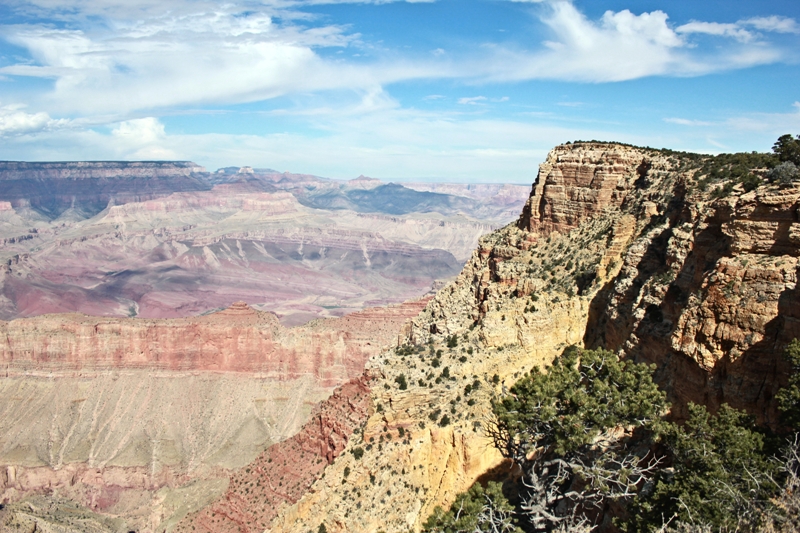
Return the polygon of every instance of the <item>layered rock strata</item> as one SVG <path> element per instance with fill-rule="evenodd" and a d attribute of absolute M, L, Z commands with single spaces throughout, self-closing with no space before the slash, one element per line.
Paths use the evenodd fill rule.
<path fill-rule="evenodd" d="M 334 387 L 362 375 L 365 360 L 406 334 L 404 324 L 421 310 L 427 299 L 387 308 L 369 309 L 339 319 L 319 320 L 300 328 L 282 328 L 273 314 L 256 311 L 241 303 L 211 315 L 189 319 L 161 320 L 103 318 L 72 315 L 54 315 L 3 323 L 3 374 L 0 389 L 0 502 L 13 502 L 40 494 L 48 494 L 53 503 L 65 498 L 139 532 L 161 531 L 225 493 L 232 472 L 253 462 L 266 449 L 297 434 L 317 403 L 325 399 Z M 319 408 L 302 446 L 316 439 L 325 461 L 341 450 L 353 426 L 343 414 L 339 425 L 335 407 Z M 353 385 L 333 397 L 333 405 L 356 406 L 364 385 Z"/>
<path fill-rule="evenodd" d="M 175 192 L 209 190 L 210 186 L 203 180 L 206 173 L 204 168 L 190 162 L 7 162 L 0 162 L 0 197 L 15 207 L 33 207 L 55 219 L 68 209 L 76 209 L 92 216 L 111 204 L 145 201 L 166 196 Z"/>
<path fill-rule="evenodd" d="M 219 498 L 201 511 L 188 516 L 173 531 L 178 532 L 237 533 L 260 532 L 267 528 L 281 509 L 298 501 L 321 475 L 326 467 L 340 454 L 352 434 L 362 423 L 368 412 L 370 378 L 366 375 L 338 387 L 331 396 L 315 408 L 311 418 L 297 434 L 286 440 L 268 448 L 246 467 L 240 469 L 231 476 L 227 491 Z"/>
<path fill-rule="evenodd" d="M 6 319 L 52 313 L 79 312 L 95 315 L 169 318 L 201 314 L 242 299 L 280 315 L 285 325 L 296 325 L 315 318 L 340 316 L 360 309 L 404 301 L 425 294 L 435 280 L 455 276 L 480 235 L 491 230 L 490 225 L 463 217 L 447 218 L 437 215 L 391 217 L 379 214 L 333 213 L 302 207 L 289 192 L 255 193 L 225 184 L 210 192 L 182 193 L 150 201 L 113 206 L 92 219 L 31 227 L 17 209 L 5 214 L 0 211 L 0 236 L 8 234 L 8 242 L 0 248 L 0 316 Z M 6 214 L 9 228 L 2 226 Z"/>
<path fill-rule="evenodd" d="M 304 532 L 325 525 L 327 531 L 419 531 L 435 505 L 449 503 L 491 467 L 501 465 L 500 457 L 483 432 L 492 399 L 534 366 L 546 365 L 569 344 L 603 346 L 657 365 L 656 378 L 667 391 L 678 417 L 688 401 L 700 401 L 714 408 L 723 402 L 747 409 L 769 424 L 775 421 L 774 393 L 783 383 L 785 367 L 780 354 L 788 339 L 796 336 L 800 304 L 796 294 L 799 191 L 764 185 L 749 194 L 737 188 L 728 197 L 716 199 L 694 186 L 696 168 L 677 154 L 604 143 L 580 143 L 556 147 L 542 167 L 520 221 L 484 238 L 458 278 L 440 291 L 413 323 L 404 347 L 373 357 L 369 364 L 381 377 L 372 389 L 371 412 L 362 431 L 351 438 L 346 453 L 339 456 L 305 497 L 274 519 L 270 532 Z"/>

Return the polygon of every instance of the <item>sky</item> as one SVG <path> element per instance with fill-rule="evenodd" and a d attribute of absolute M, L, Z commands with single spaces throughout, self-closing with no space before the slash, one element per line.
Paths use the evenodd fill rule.
<path fill-rule="evenodd" d="M 595 139 L 699 152 L 769 151 L 776 138 L 785 133 L 800 134 L 800 3 L 796 0 L 606 0 L 120 0 L 3 0 L 0 6 L 0 160 L 191 160 L 213 171 L 224 166 L 251 166 L 344 179 L 365 175 L 386 180 L 531 183 L 549 149 L 567 141 Z"/>

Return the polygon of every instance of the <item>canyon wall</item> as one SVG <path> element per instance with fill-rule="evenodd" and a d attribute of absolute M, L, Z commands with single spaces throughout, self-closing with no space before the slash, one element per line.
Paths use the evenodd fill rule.
<path fill-rule="evenodd" d="M 206 173 L 204 168 L 189 162 L 23 162 L 0 161 L 0 197 L 15 207 L 32 207 L 52 218 L 56 218 L 69 209 L 81 211 L 86 215 L 94 215 L 109 205 L 143 201 L 166 196 L 175 192 L 209 190 L 210 186 L 203 180 Z"/>
<path fill-rule="evenodd" d="M 42 493 L 58 515 L 64 501 L 78 503 L 84 511 L 120 521 L 125 530 L 160 531 L 226 493 L 233 472 L 253 462 L 273 446 L 295 436 L 306 423 L 304 447 L 317 450 L 326 461 L 341 450 L 353 425 L 336 426 L 334 415 L 325 415 L 338 400 L 344 406 L 354 406 L 367 385 L 357 383 L 334 395 L 330 403 L 313 409 L 338 386 L 361 377 L 366 359 L 397 343 L 406 322 L 423 308 L 427 299 L 384 308 L 369 309 L 338 319 L 316 320 L 302 327 L 284 328 L 273 314 L 256 311 L 242 302 L 210 315 L 185 319 L 157 320 L 90 317 L 79 315 L 51 315 L 2 323 L 2 378 L 0 382 L 0 502 L 34 501 Z M 23 524 L 33 520 L 15 515 Z"/>
<path fill-rule="evenodd" d="M 484 238 L 457 279 L 442 289 L 413 322 L 404 346 L 373 357 L 367 365 L 378 377 L 372 388 L 370 415 L 347 447 L 301 500 L 277 515 L 270 532 L 304 532 L 325 525 L 328 532 L 419 531 L 435 505 L 446 505 L 479 478 L 504 467 L 500 457 L 483 432 L 492 399 L 534 366 L 545 366 L 569 344 L 608 347 L 636 360 L 656 363 L 656 378 L 673 403 L 674 416 L 681 417 L 688 401 L 700 401 L 715 409 L 722 401 L 750 411 L 765 423 L 775 424 L 775 391 L 785 383 L 787 367 L 780 354 L 789 339 L 797 336 L 800 305 L 796 292 L 797 260 L 800 250 L 797 189 L 765 184 L 750 193 L 737 186 L 730 195 L 716 198 L 695 185 L 698 166 L 678 154 L 605 143 L 578 143 L 556 147 L 543 165 L 520 220 Z"/>

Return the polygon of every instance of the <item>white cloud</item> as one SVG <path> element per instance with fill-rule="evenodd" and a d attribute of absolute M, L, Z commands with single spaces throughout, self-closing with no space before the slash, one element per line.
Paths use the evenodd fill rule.
<path fill-rule="evenodd" d="M 112 135 L 129 144 L 152 144 L 163 140 L 166 136 L 164 127 L 159 120 L 153 117 L 148 117 L 137 119 L 121 122 L 112 131 Z"/>
<path fill-rule="evenodd" d="M 800 33 L 800 27 L 794 19 L 785 17 L 772 16 L 768 17 L 759 17 L 742 20 L 732 23 L 725 23 L 693 21 L 675 28 L 679 34 L 690 34 L 695 33 L 734 38 L 739 41 L 745 43 L 758 39 L 761 35 L 745 28 L 750 27 L 760 31 L 780 33 Z"/>
<path fill-rule="evenodd" d="M 8 105 L 0 107 L 0 137 L 14 135 L 30 134 L 48 129 L 53 129 L 65 126 L 70 122 L 64 119 L 54 120 L 45 112 L 28 113 L 23 110 L 25 106 L 19 105 Z"/>
<path fill-rule="evenodd" d="M 538 51 L 500 46 L 493 47 L 494 53 L 483 71 L 491 80 L 500 81 L 535 79 L 551 79 L 585 82 L 614 82 L 659 75 L 676 76 L 693 76 L 775 62 L 789 56 L 767 42 L 744 26 L 760 29 L 780 28 L 783 32 L 793 28 L 793 20 L 771 17 L 732 24 L 696 21 L 674 28 L 665 12 L 657 11 L 635 14 L 628 10 L 605 12 L 599 20 L 590 20 L 569 0 L 529 1 L 542 6 L 536 9 L 553 36 L 543 42 L 543 49 Z M 689 38 L 698 32 L 732 39 L 736 42 L 712 48 L 693 43 Z"/>
<path fill-rule="evenodd" d="M 715 125 L 713 122 L 701 121 L 697 120 L 680 118 L 671 117 L 669 118 L 663 118 L 664 122 L 681 125 L 688 126 L 702 126 L 702 127 Z"/>
<path fill-rule="evenodd" d="M 168 141 L 164 125 L 157 119 L 153 117 L 137 119 L 121 122 L 111 131 L 111 136 L 117 147 L 125 152 L 128 158 L 149 160 L 156 159 L 166 160 L 179 158 L 176 151 L 163 147 Z"/>
<path fill-rule="evenodd" d="M 740 24 L 749 25 L 759 30 L 781 33 L 800 33 L 800 26 L 794 19 L 785 17 L 773 16 L 768 17 L 757 17 L 740 21 Z"/>
<path fill-rule="evenodd" d="M 627 10 L 617 12 L 607 11 L 598 22 L 591 21 L 569 1 L 547 3 L 548 14 L 541 19 L 551 30 L 555 38 L 545 42 L 545 50 L 533 53 L 498 48 L 493 61 L 496 66 L 494 76 L 498 80 L 541 78 L 597 82 L 618 81 L 666 73 L 677 70 L 684 59 L 678 52 L 684 45 L 683 40 L 667 24 L 667 15 L 660 11 L 635 15 Z"/>
<path fill-rule="evenodd" d="M 741 42 L 749 42 L 755 37 L 754 34 L 744 29 L 738 24 L 729 23 L 701 22 L 693 21 L 676 28 L 677 33 L 686 34 L 697 33 L 720 36 L 732 37 Z"/>
<path fill-rule="evenodd" d="M 488 99 L 484 96 L 477 96 L 475 97 L 463 97 L 458 99 L 458 104 L 465 105 L 478 105 Z"/>
<path fill-rule="evenodd" d="M 299 25 L 292 22 L 293 17 L 302 19 L 304 13 L 284 7 L 297 2 L 274 0 L 262 11 L 248 12 L 243 5 L 174 1 L 161 6 L 143 0 L 124 6 L 114 2 L 88 2 L 83 15 L 98 12 L 124 13 L 127 18 L 112 19 L 102 26 L 90 21 L 81 24 L 83 29 L 58 30 L 49 24 L 0 26 L 0 35 L 13 44 L 27 49 L 33 61 L 9 65 L 0 69 L 0 75 L 30 76 L 56 79 L 53 91 L 39 98 L 38 105 L 61 113 L 126 114 L 143 110 L 190 104 L 228 104 L 263 100 L 283 95 L 338 89 L 371 90 L 375 86 L 402 79 L 441 75 L 443 68 L 399 59 L 390 63 L 354 64 L 323 59 L 317 52 L 318 48 L 350 47 L 360 36 L 336 25 Z M 281 16 L 282 24 L 275 24 L 273 16 Z M 142 18 L 133 17 L 141 10 Z"/>

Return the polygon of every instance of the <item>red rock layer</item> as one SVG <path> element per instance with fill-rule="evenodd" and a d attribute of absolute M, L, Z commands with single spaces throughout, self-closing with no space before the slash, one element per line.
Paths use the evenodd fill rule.
<path fill-rule="evenodd" d="M 325 468 L 344 448 L 352 432 L 367 419 L 370 402 L 369 377 L 363 376 L 339 387 L 330 398 L 316 407 L 311 419 L 296 436 L 266 449 L 255 461 L 232 475 L 228 491 L 219 499 L 199 512 L 189 516 L 174 529 L 175 533 L 187 532 L 214 533 L 255 533 L 267 529 L 283 504 L 292 504 L 298 501 L 320 476 Z"/>
<path fill-rule="evenodd" d="M 272 313 L 259 312 L 240 302 L 220 312 L 200 317 L 161 320 L 90 317 L 82 315 L 51 315 L 0 323 L 0 360 L 8 373 L 36 370 L 49 371 L 83 371 L 106 368 L 154 368 L 174 370 L 254 372 L 277 379 L 291 379 L 304 375 L 314 375 L 329 387 L 361 374 L 366 360 L 387 344 L 394 344 L 403 324 L 422 309 L 428 300 L 424 299 L 382 309 L 368 309 L 342 318 L 314 322 L 302 327 L 283 328 Z"/>

